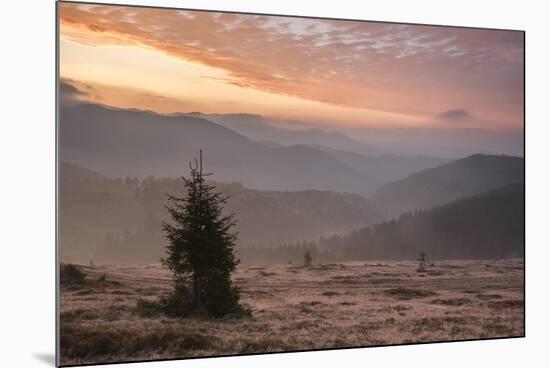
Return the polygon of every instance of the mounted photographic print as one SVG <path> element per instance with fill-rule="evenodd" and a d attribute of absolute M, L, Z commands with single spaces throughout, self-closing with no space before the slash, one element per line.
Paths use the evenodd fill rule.
<path fill-rule="evenodd" d="M 58 2 L 57 158 L 58 201 L 57 222 L 57 364 L 62 366 L 146 361 L 516 337 L 524 337 L 524 250 L 525 228 L 524 158 L 524 32 L 520 31 L 133 6 Z"/>

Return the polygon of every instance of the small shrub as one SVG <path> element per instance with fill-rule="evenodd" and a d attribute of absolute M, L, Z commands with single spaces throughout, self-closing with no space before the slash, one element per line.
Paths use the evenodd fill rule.
<path fill-rule="evenodd" d="M 61 285 L 65 286 L 72 285 L 83 285 L 86 274 L 79 270 L 79 268 L 72 264 L 65 264 L 61 265 L 60 272 L 60 281 Z"/>
<path fill-rule="evenodd" d="M 416 271 L 419 272 L 426 272 L 426 266 L 427 262 L 426 257 L 426 253 L 424 252 L 420 252 L 419 258 L 417 259 L 419 263 L 419 266 Z"/>

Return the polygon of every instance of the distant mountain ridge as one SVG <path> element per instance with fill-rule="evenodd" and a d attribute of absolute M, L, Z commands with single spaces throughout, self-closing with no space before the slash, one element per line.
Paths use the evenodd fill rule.
<path fill-rule="evenodd" d="M 384 185 L 368 198 L 381 207 L 385 208 L 390 216 L 396 216 L 407 211 L 430 208 L 452 202 L 458 199 L 469 197 L 501 187 L 512 184 L 524 182 L 524 159 L 520 157 L 476 154 L 444 165 L 418 172 L 400 180 Z"/>
<path fill-rule="evenodd" d="M 199 149 L 204 151 L 206 167 L 216 173 L 218 180 L 226 182 L 242 182 L 246 187 L 262 190 L 327 190 L 356 193 L 365 196 L 370 194 L 384 183 L 407 175 L 414 171 L 432 167 L 446 161 L 439 159 L 416 157 L 409 158 L 389 155 L 367 156 L 317 145 L 298 144 L 284 145 L 277 142 L 269 143 L 252 140 L 226 127 L 202 118 L 185 114 L 166 115 L 133 109 L 122 109 L 87 103 L 67 105 L 60 108 L 60 154 L 62 160 L 74 162 L 112 177 L 136 176 L 142 178 L 150 175 L 174 177 L 180 175 L 187 170 L 187 163 L 198 155 Z M 335 136 L 343 139 L 343 145 L 350 140 L 346 136 L 319 131 L 322 136 Z M 299 133 L 287 131 L 288 136 L 300 141 Z"/>
<path fill-rule="evenodd" d="M 379 185 L 400 179 L 417 172 L 430 168 L 436 167 L 453 161 L 453 159 L 422 156 L 402 156 L 391 154 L 385 154 L 374 156 L 367 156 L 357 153 L 334 149 L 319 145 L 308 145 L 309 147 L 320 150 L 328 154 L 356 170 L 367 173 L 375 173 Z"/>
<path fill-rule="evenodd" d="M 112 177 L 137 176 L 142 178 L 150 175 L 159 176 L 178 176 L 187 171 L 188 162 L 198 155 L 199 150 L 203 150 L 207 169 L 216 173 L 218 180 L 229 182 L 238 181 L 251 188 L 267 190 L 294 190 L 313 189 L 366 194 L 375 189 L 375 181 L 370 179 L 370 174 L 360 172 L 340 162 L 331 156 L 312 148 L 272 147 L 253 141 L 225 127 L 201 118 L 182 116 L 169 116 L 143 111 L 118 109 L 92 104 L 63 106 L 60 111 L 60 154 L 62 160 L 74 162 Z"/>
<path fill-rule="evenodd" d="M 306 123 L 298 122 L 294 122 L 297 127 L 293 129 L 287 129 L 276 126 L 275 122 L 289 122 L 284 120 L 267 118 L 259 115 L 247 114 L 208 114 L 197 112 L 192 112 L 184 115 L 203 118 L 211 121 L 231 129 L 248 138 L 255 141 L 271 141 L 283 145 L 319 145 L 328 147 L 333 149 L 350 151 L 359 153 L 367 156 L 383 154 L 387 152 L 371 144 L 353 139 L 345 134 L 338 132 L 328 132 L 321 129 L 307 127 Z"/>

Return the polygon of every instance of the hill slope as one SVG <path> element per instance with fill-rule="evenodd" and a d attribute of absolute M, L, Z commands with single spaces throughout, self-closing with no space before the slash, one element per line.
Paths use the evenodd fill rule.
<path fill-rule="evenodd" d="M 458 199 L 473 196 L 503 186 L 524 181 L 524 158 L 508 156 L 484 155 L 478 154 L 430 169 L 418 172 L 398 181 L 384 185 L 369 197 L 378 207 L 386 209 L 390 216 L 397 216 L 404 212 L 416 209 L 430 208 L 448 203 Z"/>
<path fill-rule="evenodd" d="M 356 259 L 416 259 L 421 251 L 426 252 L 431 259 L 451 258 L 456 259 L 522 257 L 524 250 L 525 225 L 524 188 L 523 182 L 503 187 L 480 195 L 428 210 L 421 210 L 401 215 L 397 220 L 392 220 L 356 231 L 342 237 L 336 236 L 325 240 L 323 245 L 344 253 L 347 258 Z"/>
<path fill-rule="evenodd" d="M 387 154 L 368 156 L 353 152 L 333 149 L 325 146 L 317 145 L 309 145 L 309 147 L 315 148 L 328 154 L 352 168 L 361 172 L 368 173 L 373 176 L 380 185 L 398 180 L 420 171 L 436 167 L 454 161 L 450 159 L 424 156 L 402 156 L 391 154 Z"/>
<path fill-rule="evenodd" d="M 61 160 L 74 162 L 112 177 L 137 176 L 142 178 L 149 175 L 160 176 L 179 176 L 187 171 L 188 161 L 197 156 L 200 149 L 204 151 L 207 170 L 215 172 L 218 180 L 226 182 L 241 182 L 248 187 L 263 190 L 296 190 L 311 189 L 358 193 L 366 195 L 374 190 L 378 182 L 368 173 L 358 171 L 324 152 L 306 146 L 282 147 L 271 147 L 251 140 L 229 129 L 204 119 L 179 115 L 169 116 L 146 111 L 118 109 L 92 104 L 63 106 L 60 111 L 60 148 Z"/>
<path fill-rule="evenodd" d="M 102 262 L 157 262 L 164 252 L 165 241 L 161 235 L 161 222 L 168 220 L 165 207 L 167 194 L 182 195 L 182 179 L 167 178 L 157 179 L 150 177 L 140 181 L 134 178 L 112 179 L 96 174 L 92 176 L 89 170 L 67 163 L 60 163 L 60 220 L 62 259 L 86 261 L 93 258 Z M 373 204 L 359 195 L 315 190 L 282 192 L 278 191 L 260 191 L 248 189 L 240 184 L 215 183 L 217 189 L 230 197 L 226 207 L 228 213 L 234 212 L 238 220 L 239 244 L 246 245 L 266 246 L 283 242 L 310 240 L 318 240 L 320 235 L 331 235 L 378 222 L 382 217 Z"/>
<path fill-rule="evenodd" d="M 335 132 L 328 132 L 321 129 L 313 128 L 308 128 L 306 123 L 295 121 L 288 121 L 277 119 L 272 119 L 257 115 L 249 114 L 206 114 L 195 112 L 184 115 L 204 118 L 229 128 L 255 141 L 271 141 L 283 145 L 319 145 L 339 150 L 345 150 L 359 153 L 365 155 L 379 155 L 385 152 L 377 147 L 367 143 L 353 139 L 343 133 Z M 278 126 L 285 123 L 295 125 L 298 129 L 288 129 Z"/>

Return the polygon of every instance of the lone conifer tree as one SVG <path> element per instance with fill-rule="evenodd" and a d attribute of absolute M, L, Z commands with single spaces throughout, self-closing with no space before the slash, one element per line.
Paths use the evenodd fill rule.
<path fill-rule="evenodd" d="M 205 178 L 208 174 L 203 173 L 201 150 L 199 162 L 195 159 L 193 164 L 189 163 L 191 176 L 189 179 L 182 177 L 186 191 L 185 197 L 181 198 L 169 195 L 170 205 L 166 207 L 172 219 L 172 223 L 163 223 L 163 230 L 170 244 L 166 246 L 167 257 L 161 260 L 162 264 L 174 273 L 174 300 L 184 300 L 194 310 L 204 310 L 211 316 L 219 317 L 229 313 L 242 311 L 239 301 L 239 289 L 232 285 L 231 276 L 238 262 L 234 255 L 234 248 L 237 235 L 232 229 L 235 223 L 233 214 L 227 216 L 222 213 L 224 204 L 228 198 L 215 191 L 215 187 L 206 183 Z"/>
<path fill-rule="evenodd" d="M 417 259 L 419 263 L 419 267 L 417 268 L 417 272 L 425 272 L 426 270 L 426 263 L 427 265 L 426 257 L 426 253 L 423 251 L 421 251 L 418 259 Z"/>

